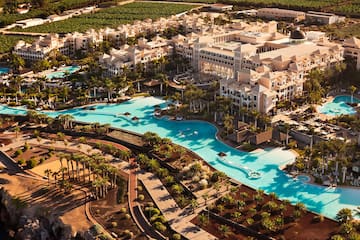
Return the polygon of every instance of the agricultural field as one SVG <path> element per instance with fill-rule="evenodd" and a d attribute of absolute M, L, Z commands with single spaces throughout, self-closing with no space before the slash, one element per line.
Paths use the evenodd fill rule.
<path fill-rule="evenodd" d="M 52 14 L 59 13 L 71 9 L 84 7 L 89 6 L 95 4 L 106 2 L 116 2 L 111 0 L 50 0 L 49 5 L 41 9 L 40 8 L 32 9 L 28 13 L 22 14 L 0 14 L 0 26 L 5 26 L 13 23 L 20 20 L 39 17 L 44 18 Z M 0 5 L 2 1 L 0 0 Z M 18 1 L 19 3 L 22 1 Z"/>
<path fill-rule="evenodd" d="M 30 37 L 18 36 L 0 35 L 0 53 L 2 53 L 9 52 L 14 45 L 20 40 L 24 40 L 28 42 L 32 42 L 34 38 Z"/>
<path fill-rule="evenodd" d="M 327 12 L 332 12 L 343 15 L 355 17 L 360 17 L 360 0 L 299 0 L 295 1 L 287 0 L 182 0 L 182 1 L 187 2 L 215 3 L 216 2 L 228 4 L 233 4 L 236 8 L 263 7 L 277 7 L 305 11 L 311 10 L 315 10 Z M 181 1 L 181 0 L 173 0 L 176 1 Z"/>
<path fill-rule="evenodd" d="M 14 28 L 14 31 L 37 32 L 50 33 L 54 33 L 83 32 L 92 28 L 96 29 L 108 27 L 115 27 L 121 24 L 130 23 L 136 20 L 142 20 L 147 18 L 156 19 L 161 17 L 165 17 L 192 9 L 192 8 L 196 6 L 188 5 L 175 4 L 153 3 L 135 2 L 130 4 L 104 9 L 92 14 L 86 14 L 63 21 L 32 27 L 26 29 Z"/>

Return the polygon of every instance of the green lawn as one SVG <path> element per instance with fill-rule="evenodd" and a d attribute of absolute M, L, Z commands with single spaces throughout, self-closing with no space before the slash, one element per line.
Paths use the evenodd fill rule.
<path fill-rule="evenodd" d="M 24 40 L 28 42 L 34 41 L 32 40 L 35 38 L 28 37 L 3 35 L 0 35 L 0 53 L 2 53 L 9 52 L 14 45 L 20 40 Z"/>
<path fill-rule="evenodd" d="M 146 18 L 157 19 L 161 17 L 166 17 L 175 14 L 183 12 L 195 7 L 196 6 L 188 5 L 157 3 L 150 3 L 137 2 L 101 10 L 93 14 L 89 14 L 83 15 L 63 21 L 33 27 L 25 29 L 16 28 L 14 31 L 53 33 L 81 32 L 83 32 L 91 28 L 97 29 L 107 27 L 115 27 L 121 24 L 133 22 L 135 20 L 142 20 Z"/>

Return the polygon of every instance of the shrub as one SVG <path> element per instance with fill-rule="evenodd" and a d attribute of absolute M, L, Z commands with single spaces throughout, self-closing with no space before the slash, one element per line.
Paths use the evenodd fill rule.
<path fill-rule="evenodd" d="M 317 215 L 313 217 L 313 222 L 323 222 L 324 220 L 324 216 L 322 215 Z"/>
<path fill-rule="evenodd" d="M 160 222 L 155 222 L 154 225 L 155 229 L 156 229 L 161 232 L 167 231 L 165 230 L 167 229 L 165 225 Z"/>
<path fill-rule="evenodd" d="M 111 225 L 114 229 L 115 228 L 118 226 L 117 222 L 113 221 L 112 223 L 111 221 Z"/>
<path fill-rule="evenodd" d="M 331 237 L 331 240 L 344 240 L 344 238 L 340 235 L 335 235 Z"/>
<path fill-rule="evenodd" d="M 177 233 L 175 233 L 172 235 L 172 239 L 175 240 L 181 240 L 181 235 Z"/>
<path fill-rule="evenodd" d="M 18 162 L 19 165 L 23 165 L 25 162 L 25 160 L 23 159 L 19 159 Z"/>
<path fill-rule="evenodd" d="M 130 230 L 125 230 L 124 233 L 126 239 L 132 239 L 134 235 L 133 232 L 129 231 Z"/>
<path fill-rule="evenodd" d="M 299 219 L 301 216 L 301 211 L 297 210 L 296 209 L 293 213 L 293 218 L 295 219 Z"/>
<path fill-rule="evenodd" d="M 96 234 L 100 234 L 101 232 L 101 227 L 98 225 L 93 225 L 92 228 Z"/>
<path fill-rule="evenodd" d="M 36 160 L 37 159 L 32 158 L 32 159 L 26 161 L 26 163 L 27 167 L 31 169 L 32 168 L 36 167 L 38 163 Z"/>
<path fill-rule="evenodd" d="M 24 152 L 20 149 L 17 149 L 14 154 L 15 157 L 17 157 L 23 153 Z"/>
<path fill-rule="evenodd" d="M 126 213 L 127 211 L 125 207 L 124 207 L 120 209 L 121 213 Z"/>
<path fill-rule="evenodd" d="M 248 225 L 252 225 L 254 222 L 255 221 L 251 218 L 247 218 L 246 221 Z"/>
<path fill-rule="evenodd" d="M 132 218 L 131 217 L 130 214 L 125 214 L 125 218 L 128 219 Z"/>
<path fill-rule="evenodd" d="M 24 144 L 23 151 L 24 152 L 25 152 L 30 149 L 30 147 L 28 143 L 27 142 Z"/>
<path fill-rule="evenodd" d="M 142 191 L 143 189 L 143 187 L 142 186 L 138 186 L 137 189 L 138 191 Z"/>
<path fill-rule="evenodd" d="M 138 196 L 138 200 L 141 201 L 143 201 L 145 197 L 143 196 L 145 195 L 141 194 Z"/>

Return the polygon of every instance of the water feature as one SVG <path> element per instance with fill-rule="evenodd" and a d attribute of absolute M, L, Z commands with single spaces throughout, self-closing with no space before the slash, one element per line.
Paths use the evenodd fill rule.
<path fill-rule="evenodd" d="M 360 99 L 347 95 L 339 95 L 341 96 L 336 96 L 332 101 L 327 103 L 322 106 L 319 107 L 319 112 L 331 116 L 336 116 L 350 114 L 354 114 L 356 113 L 355 109 L 347 104 L 348 103 L 360 103 Z"/>
<path fill-rule="evenodd" d="M 344 188 L 338 187 L 330 191 L 325 187 L 296 181 L 291 177 L 285 174 L 280 168 L 288 163 L 293 162 L 295 158 L 293 153 L 279 148 L 267 149 L 251 153 L 243 152 L 228 146 L 216 138 L 216 134 L 217 130 L 215 126 L 209 123 L 201 121 L 173 121 L 166 118 L 156 118 L 154 115 L 154 106 L 159 104 L 161 108 L 167 107 L 167 103 L 162 99 L 151 97 L 134 99 L 120 104 L 100 104 L 95 106 L 95 110 L 90 111 L 79 108 L 54 112 L 49 112 L 43 111 L 48 115 L 54 117 L 60 114 L 71 114 L 77 120 L 87 122 L 98 122 L 102 124 L 108 123 L 113 126 L 140 133 L 148 131 L 156 132 L 162 137 L 168 137 L 178 144 L 190 149 L 195 152 L 215 168 L 226 173 L 229 176 L 251 187 L 263 189 L 267 193 L 274 192 L 282 199 L 287 199 L 294 203 L 298 202 L 302 202 L 311 210 L 322 214 L 328 217 L 334 218 L 337 212 L 342 208 L 348 208 L 355 209 L 360 203 L 360 189 Z M 21 108 L 11 108 L 3 106 L 0 109 L 0 113 L 26 114 L 25 110 Z M 244 167 L 260 174 L 260 178 L 250 178 L 246 169 L 239 169 L 239 166 Z M 226 154 L 226 161 L 219 160 L 218 153 L 222 152 Z M 138 121 L 131 120 L 134 116 L 139 117 Z M 124 112 L 129 112 L 130 116 L 124 116 Z"/>
<path fill-rule="evenodd" d="M 295 178 L 298 180 L 304 183 L 306 183 L 310 181 L 311 179 L 309 176 L 305 175 L 299 175 Z"/>
<path fill-rule="evenodd" d="M 0 68 L 0 75 L 8 73 L 10 69 L 9 68 L 1 67 Z"/>
<path fill-rule="evenodd" d="M 47 74 L 46 77 L 46 78 L 50 79 L 61 78 L 65 78 L 67 71 L 70 75 L 71 74 L 81 69 L 80 68 L 79 66 L 65 66 L 67 67 L 62 67 L 55 71 Z"/>

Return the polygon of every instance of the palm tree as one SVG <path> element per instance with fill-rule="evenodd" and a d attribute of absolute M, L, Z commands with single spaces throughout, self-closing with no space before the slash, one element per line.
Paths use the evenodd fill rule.
<path fill-rule="evenodd" d="M 50 185 L 50 175 L 53 173 L 51 169 L 46 169 L 44 172 L 44 173 L 47 177 L 48 181 L 48 185 Z"/>
<path fill-rule="evenodd" d="M 102 185 L 102 183 L 101 179 L 98 178 L 96 179 L 92 182 L 92 185 L 95 189 L 95 195 L 96 199 L 98 199 L 100 195 L 100 189 Z"/>
<path fill-rule="evenodd" d="M 289 135 L 290 125 L 287 123 L 285 123 L 284 126 L 284 128 L 286 132 L 286 147 L 289 143 Z"/>
<path fill-rule="evenodd" d="M 104 84 L 108 94 L 108 100 L 111 100 L 112 93 L 114 89 L 115 85 L 110 79 L 105 79 Z"/>
<path fill-rule="evenodd" d="M 109 130 L 111 126 L 110 124 L 104 124 L 103 126 L 105 130 L 105 134 L 108 134 L 109 132 Z"/>
<path fill-rule="evenodd" d="M 225 225 L 220 225 L 218 228 L 218 230 L 222 233 L 223 237 L 227 238 L 230 233 L 230 229 L 229 226 Z"/>
<path fill-rule="evenodd" d="M 53 172 L 52 175 L 53 179 L 54 177 L 54 184 L 56 188 L 57 182 L 57 177 L 59 176 L 59 172 L 55 171 L 57 172 Z"/>
<path fill-rule="evenodd" d="M 209 220 L 205 215 L 206 214 L 200 214 L 199 216 L 198 214 L 199 221 L 201 226 L 206 226 L 208 224 Z"/>
<path fill-rule="evenodd" d="M 57 118 L 60 122 L 62 125 L 64 129 L 68 129 L 68 128 L 72 129 L 73 125 L 72 127 L 72 122 L 74 119 L 75 118 L 71 115 L 67 114 L 63 115 L 59 115 Z"/>
<path fill-rule="evenodd" d="M 192 199 L 190 203 L 191 208 L 193 213 L 195 212 L 195 210 L 199 205 L 199 204 L 196 199 Z"/>
<path fill-rule="evenodd" d="M 62 181 L 66 180 L 65 179 L 65 171 L 67 171 L 67 168 L 66 167 L 62 167 L 59 169 L 62 175 Z"/>
<path fill-rule="evenodd" d="M 16 134 L 16 138 L 18 138 L 18 135 L 20 131 L 20 127 L 18 126 L 17 125 L 14 129 L 14 130 Z"/>
<path fill-rule="evenodd" d="M 71 175 L 70 177 L 70 162 L 72 161 L 70 155 L 68 154 L 67 153 L 64 157 L 66 161 L 67 165 L 67 171 L 68 177 L 70 180 Z"/>
<path fill-rule="evenodd" d="M 345 208 L 342 209 L 337 213 L 336 218 L 340 223 L 344 223 L 348 222 L 353 219 L 352 213 L 351 209 Z"/>
<path fill-rule="evenodd" d="M 232 216 L 237 222 L 241 217 L 242 216 L 241 212 L 237 212 L 237 211 L 233 213 Z"/>
<path fill-rule="evenodd" d="M 246 107 L 240 107 L 239 111 L 241 115 L 242 119 L 242 122 L 245 122 L 245 114 L 248 112 Z"/>
<path fill-rule="evenodd" d="M 25 60 L 21 57 L 20 56 L 15 54 L 11 54 L 10 59 L 10 64 L 12 68 L 13 69 L 17 72 L 19 72 L 25 65 Z"/>
<path fill-rule="evenodd" d="M 254 124 L 256 130 L 257 128 L 257 121 L 260 114 L 257 110 L 255 110 L 255 109 L 251 111 L 251 114 L 254 119 Z"/>
<path fill-rule="evenodd" d="M 80 176 L 79 169 L 79 163 L 81 156 L 79 155 L 72 154 L 72 158 L 71 162 L 74 161 L 75 161 L 76 165 L 75 164 L 76 168 L 76 178 L 79 182 L 80 179 L 80 177 L 79 174 Z M 73 177 L 75 180 L 74 174 Z"/>
<path fill-rule="evenodd" d="M 178 195 L 182 193 L 183 191 L 183 190 L 182 186 L 178 184 L 174 184 L 171 189 L 172 189 L 173 192 Z"/>
<path fill-rule="evenodd" d="M 226 131 L 226 133 L 227 135 L 231 133 L 233 131 L 234 125 L 234 117 L 232 115 L 228 114 L 226 114 L 224 118 L 224 127 Z"/>
<path fill-rule="evenodd" d="M 351 103 L 353 103 L 353 96 L 357 89 L 355 86 L 351 85 L 349 88 L 349 90 L 351 93 Z"/>

